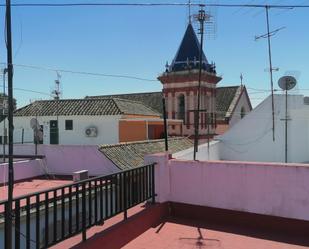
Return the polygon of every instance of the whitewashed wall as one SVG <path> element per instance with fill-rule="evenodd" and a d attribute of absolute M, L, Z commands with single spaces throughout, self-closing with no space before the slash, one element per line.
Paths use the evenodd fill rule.
<path fill-rule="evenodd" d="M 285 95 L 275 95 L 275 141 L 273 141 L 272 128 L 271 95 L 269 97 L 221 136 L 216 137 L 220 142 L 219 147 L 219 159 L 224 160 L 249 161 L 278 162 L 285 162 L 285 123 L 283 119 L 285 118 Z M 309 161 L 309 105 L 304 105 L 303 99 L 303 95 L 288 95 L 288 112 L 291 119 L 288 123 L 288 162 L 300 163 Z"/>
<path fill-rule="evenodd" d="M 121 117 L 120 115 L 102 116 L 83 116 L 59 116 L 59 144 L 68 145 L 89 145 L 108 144 L 119 143 L 119 120 Z M 22 129 L 24 129 L 24 143 L 33 143 L 33 131 L 30 126 L 30 120 L 35 117 L 30 116 L 28 117 L 14 117 L 14 143 L 22 143 Z M 44 139 L 43 137 L 44 144 L 50 144 L 50 139 L 49 120 L 56 120 L 56 116 L 43 116 L 38 118 L 39 124 L 44 126 Z M 92 126 L 97 127 L 98 133 L 97 137 L 87 137 L 85 134 L 85 129 Z M 73 130 L 65 130 L 65 120 L 73 120 Z M 3 136 L 3 121 L 0 124 L 0 135 Z"/>
<path fill-rule="evenodd" d="M 245 112 L 245 113 L 249 113 L 251 110 L 250 111 L 250 106 L 247 98 L 245 93 L 243 92 L 236 106 L 233 114 L 229 122 L 229 127 L 231 127 L 236 124 L 240 119 L 241 121 L 241 115 L 240 115 L 242 107 L 244 108 Z"/>
<path fill-rule="evenodd" d="M 208 144 L 206 143 L 199 145 L 197 154 L 196 155 L 196 159 L 199 160 L 220 160 L 219 155 L 219 141 L 213 141 L 209 143 L 209 150 L 208 148 Z M 193 158 L 194 147 L 192 147 L 190 148 L 173 154 L 173 158 L 181 159 L 186 160 L 192 160 Z"/>

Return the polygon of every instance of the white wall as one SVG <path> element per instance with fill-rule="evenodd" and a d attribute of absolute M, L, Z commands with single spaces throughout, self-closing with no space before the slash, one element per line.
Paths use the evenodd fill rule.
<path fill-rule="evenodd" d="M 241 120 L 241 112 L 242 106 L 244 109 L 246 114 L 250 112 L 251 111 L 249 103 L 246 95 L 245 92 L 243 92 L 240 97 L 238 102 L 232 115 L 229 122 L 229 127 L 231 127 L 235 124 L 240 120 Z"/>
<path fill-rule="evenodd" d="M 278 162 L 285 162 L 285 122 L 281 119 L 285 118 L 285 95 L 274 95 L 275 103 L 275 141 L 273 141 L 272 130 L 271 95 L 266 99 L 246 116 L 222 135 L 215 138 L 220 141 L 219 147 L 219 159 L 224 160 L 251 161 Z M 309 161 L 309 105 L 303 105 L 303 95 L 288 95 L 288 112 L 291 119 L 288 123 L 288 162 L 300 163 Z"/>
<path fill-rule="evenodd" d="M 59 116 L 59 144 L 70 145 L 89 145 L 108 144 L 119 143 L 119 119 L 122 117 L 119 115 L 103 116 L 84 116 L 80 115 L 78 116 Z M 22 129 L 24 129 L 24 143 L 33 143 L 33 131 L 30 126 L 30 120 L 35 117 L 31 116 L 27 117 L 14 117 L 14 143 L 22 143 Z M 43 137 L 44 144 L 50 144 L 50 139 L 49 120 L 56 120 L 56 116 L 42 116 L 37 118 L 39 122 L 39 124 L 44 126 L 44 139 Z M 95 126 L 98 130 L 98 137 L 87 137 L 85 134 L 85 129 L 91 126 Z M 73 130 L 65 130 L 65 120 L 73 120 Z M 0 123 L 0 136 L 4 135 L 3 134 L 3 122 Z"/>
<path fill-rule="evenodd" d="M 145 161 L 148 163 L 157 162 L 155 169 L 155 173 L 156 201 L 161 202 L 170 201 L 195 205 L 204 206 L 261 214 L 305 220 L 309 221 L 309 199 L 308 195 L 309 191 L 309 167 L 304 164 L 261 163 L 210 161 L 168 160 L 167 155 L 160 154 L 146 156 Z"/>
<path fill-rule="evenodd" d="M 197 154 L 196 155 L 196 159 L 199 160 L 220 160 L 219 155 L 219 141 L 211 141 L 209 144 L 209 150 L 208 148 L 208 144 L 206 143 L 199 145 Z M 173 158 L 187 160 L 192 160 L 193 158 L 194 147 L 192 147 L 190 148 L 173 154 Z"/>

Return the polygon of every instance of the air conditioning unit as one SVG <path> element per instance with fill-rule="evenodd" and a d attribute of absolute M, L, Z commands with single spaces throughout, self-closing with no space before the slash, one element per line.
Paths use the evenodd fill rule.
<path fill-rule="evenodd" d="M 85 135 L 88 137 L 96 137 L 97 135 L 97 128 L 95 127 L 90 127 L 85 130 Z"/>
<path fill-rule="evenodd" d="M 73 181 L 76 182 L 81 181 L 87 179 L 88 179 L 88 170 L 83 170 L 79 171 L 73 172 Z"/>
<path fill-rule="evenodd" d="M 309 105 L 309 97 L 304 97 L 304 103 L 305 105 Z"/>

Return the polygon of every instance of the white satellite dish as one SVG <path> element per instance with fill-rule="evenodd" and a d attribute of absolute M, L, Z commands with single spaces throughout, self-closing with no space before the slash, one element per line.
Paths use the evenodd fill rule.
<path fill-rule="evenodd" d="M 39 123 L 37 119 L 36 118 L 32 118 L 30 121 L 30 127 L 33 129 L 39 129 Z"/>
<path fill-rule="evenodd" d="M 293 89 L 296 86 L 297 82 L 297 80 L 292 76 L 284 76 L 280 78 L 278 82 L 279 87 L 283 90 L 287 90 L 286 91 Z"/>

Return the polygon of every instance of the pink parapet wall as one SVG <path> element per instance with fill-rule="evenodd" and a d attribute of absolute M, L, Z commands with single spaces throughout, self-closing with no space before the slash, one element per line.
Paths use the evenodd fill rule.
<path fill-rule="evenodd" d="M 43 155 L 46 157 L 42 160 L 42 164 L 41 166 L 45 173 L 51 174 L 62 175 L 72 175 L 74 171 L 84 170 L 88 170 L 91 176 L 112 174 L 121 170 L 118 168 L 98 150 L 98 146 L 88 145 L 38 145 L 38 155 Z M 19 155 L 35 155 L 35 149 L 34 145 L 25 145 L 14 145 L 14 154 Z"/>
<path fill-rule="evenodd" d="M 156 184 L 157 202 L 163 202 L 170 201 L 239 211 L 305 220 L 309 220 L 309 167 L 305 164 L 293 164 L 249 162 L 207 161 L 175 160 L 176 159 L 168 160 L 168 156 L 164 154 L 146 155 L 145 162 L 157 162 L 156 169 Z"/>
<path fill-rule="evenodd" d="M 36 160 L 26 160 L 22 161 L 14 162 L 14 178 L 17 182 L 19 180 L 31 178 L 45 174 L 44 173 L 44 171 L 42 167 L 42 162 L 41 158 Z M 0 166 L 0 184 L 7 183 L 8 165 L 8 163 L 1 163 Z"/>

